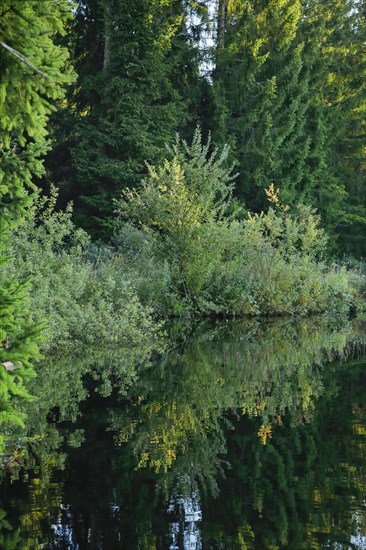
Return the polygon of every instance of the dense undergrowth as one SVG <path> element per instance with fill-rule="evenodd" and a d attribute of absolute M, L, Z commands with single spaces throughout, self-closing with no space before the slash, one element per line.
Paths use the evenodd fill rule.
<path fill-rule="evenodd" d="M 14 235 L 12 261 L 8 268 L 22 280 L 29 279 L 31 291 L 31 308 L 33 319 L 36 323 L 45 323 L 46 329 L 41 331 L 40 336 L 45 351 L 52 347 L 76 349 L 83 344 L 97 347 L 101 344 L 110 344 L 122 347 L 140 346 L 148 340 L 152 343 L 157 336 L 159 325 L 152 317 L 151 308 L 142 306 L 138 298 L 130 277 L 126 277 L 118 258 L 92 245 L 88 236 L 83 230 L 76 228 L 72 221 L 72 210 L 70 206 L 64 211 L 55 211 L 57 192 L 53 189 L 49 198 L 41 198 L 31 210 L 28 219 L 22 223 Z"/>
<path fill-rule="evenodd" d="M 149 168 L 149 175 L 138 190 L 127 190 L 116 203 L 115 234 L 110 244 L 93 243 L 85 232 L 73 225 L 71 205 L 64 211 L 55 210 L 57 191 L 53 189 L 49 198 L 40 198 L 13 236 L 12 260 L 7 269 L 22 280 L 30 278 L 32 318 L 37 322 L 46 322 L 47 328 L 42 334 L 43 349 L 76 347 L 85 343 L 93 346 L 110 343 L 126 346 L 140 346 L 144 342 L 157 342 L 161 320 L 170 316 L 219 315 L 305 315 L 324 312 L 348 312 L 364 293 L 365 275 L 326 262 L 326 236 L 320 225 L 319 217 L 308 207 L 299 205 L 295 212 L 280 203 L 278 191 L 272 186 L 266 191 L 271 205 L 267 213 L 244 215 L 232 196 L 231 170 L 226 168 L 227 149 L 220 154 L 209 154 L 210 145 L 202 146 L 198 132 L 191 147 L 178 139 L 168 158 L 162 166 Z"/>

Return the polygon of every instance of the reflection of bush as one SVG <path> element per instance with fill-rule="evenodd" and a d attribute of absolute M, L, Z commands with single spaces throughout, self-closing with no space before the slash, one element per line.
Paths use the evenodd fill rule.
<path fill-rule="evenodd" d="M 222 443 L 222 415 L 228 411 L 256 417 L 260 437 L 266 429 L 266 443 L 271 439 L 273 426 L 282 424 L 282 416 L 287 415 L 293 425 L 309 420 L 316 400 L 322 392 L 322 365 L 332 357 L 327 355 L 328 350 L 343 351 L 350 328 L 347 324 L 336 331 L 326 319 L 312 319 L 311 321 L 298 323 L 289 322 L 263 327 L 254 324 L 250 333 L 243 332 L 239 321 L 197 330 L 194 336 L 187 340 L 184 347 L 172 353 L 137 381 L 129 393 L 130 403 L 124 412 L 114 412 L 112 424 L 117 433 L 117 441 L 132 444 L 139 468 L 149 466 L 158 472 L 179 471 L 183 464 L 190 465 L 185 473 L 201 470 L 197 465 L 198 450 L 201 446 L 200 462 L 208 464 L 219 467 L 224 451 Z M 202 448 L 206 449 L 209 457 L 202 457 Z M 204 441 L 212 441 L 206 447 Z M 197 456 L 191 456 L 197 451 Z"/>
<path fill-rule="evenodd" d="M 365 493 L 363 467 L 358 465 L 361 433 L 365 426 L 362 396 L 364 385 L 361 374 L 339 394 L 340 379 L 329 361 L 342 354 L 349 336 L 354 334 L 348 321 L 313 318 L 308 321 L 275 323 L 266 326 L 250 321 L 203 324 L 162 360 L 139 365 L 143 352 L 133 358 L 115 349 L 108 355 L 96 350 L 89 356 L 83 353 L 45 363 L 31 390 L 43 399 L 28 405 L 29 435 L 40 433 L 42 437 L 29 442 L 24 467 L 36 466 L 35 483 L 39 484 L 37 500 L 42 506 L 42 514 L 22 513 L 23 528 L 32 525 L 25 537 L 34 547 L 33 533 L 38 533 L 41 522 L 49 523 L 49 509 L 58 516 L 61 485 L 57 485 L 54 501 L 48 501 L 54 469 L 62 469 L 65 461 L 64 447 L 69 446 L 70 464 L 63 502 L 73 493 L 81 475 L 85 489 L 74 505 L 74 521 L 89 525 L 89 505 L 107 510 L 112 501 L 128 512 L 123 527 L 128 531 L 131 518 L 134 526 L 130 548 L 139 546 L 135 539 L 151 535 L 152 518 L 159 515 L 164 504 L 157 499 L 191 494 L 199 489 L 204 504 L 203 541 L 208 547 L 253 548 L 267 549 L 276 547 L 305 548 L 316 547 L 318 530 L 335 537 L 329 518 L 318 514 L 315 501 L 342 506 L 347 482 L 358 499 Z M 271 430 L 272 437 L 263 446 L 258 435 L 262 426 Z M 354 434 L 341 446 L 335 432 Z M 203 488 L 218 498 L 206 504 Z M 249 408 L 260 402 L 260 407 L 243 415 L 243 408 Z M 80 418 L 75 426 L 66 422 Z M 118 530 L 123 531 L 118 517 Z"/>
<path fill-rule="evenodd" d="M 292 424 L 298 424 L 310 418 L 315 401 L 322 391 L 322 364 L 333 356 L 327 354 L 331 350 L 342 353 L 350 327 L 338 320 L 338 329 L 326 319 L 314 319 L 310 321 L 277 323 L 263 326 L 254 321 L 242 321 L 211 324 L 205 323 L 197 328 L 194 334 L 159 362 L 150 364 L 151 346 L 121 348 L 95 349 L 52 360 L 43 365 L 30 391 L 39 398 L 26 406 L 28 435 L 42 434 L 42 440 L 32 446 L 33 452 L 44 455 L 55 452 L 63 439 L 58 433 L 57 424 L 48 424 L 49 411 L 53 411 L 53 417 L 59 420 L 77 419 L 81 403 L 88 398 L 85 382 L 106 397 L 113 392 L 125 397 L 125 405 L 112 410 L 112 428 L 116 433 L 116 442 L 132 445 L 138 465 L 151 467 L 160 472 L 172 471 L 171 479 L 180 468 L 191 477 L 211 479 L 212 485 L 225 453 L 225 445 L 222 436 L 222 416 L 227 410 L 257 418 L 257 431 L 260 437 L 265 429 L 272 433 L 275 426 L 280 423 L 285 412 L 291 419 Z M 267 434 L 266 442 L 272 441 Z"/>

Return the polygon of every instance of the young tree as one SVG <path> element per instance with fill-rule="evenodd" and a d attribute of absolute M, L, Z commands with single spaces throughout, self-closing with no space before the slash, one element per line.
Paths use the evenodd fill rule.
<path fill-rule="evenodd" d="M 32 325 L 25 283 L 17 280 L 15 274 L 7 271 L 7 244 L 11 236 L 11 231 L 24 216 L 36 193 L 35 179 L 43 174 L 43 156 L 48 148 L 46 123 L 53 108 L 53 101 L 64 94 L 62 85 L 72 80 L 72 70 L 67 64 L 68 55 L 66 49 L 54 45 L 54 33 L 62 33 L 67 20 L 72 14 L 72 3 L 68 0 L 3 0 L 0 10 L 0 64 L 1 68 L 0 101 L 1 118 L 0 123 L 0 237 L 1 241 L 0 256 L 0 423 L 4 425 L 21 421 L 21 415 L 14 411 L 14 397 L 27 395 L 21 380 L 32 375 L 31 362 L 39 357 L 36 341 L 37 328 Z"/>
<path fill-rule="evenodd" d="M 230 207 L 231 195 L 233 187 L 231 170 L 227 168 L 228 147 L 224 148 L 220 155 L 217 151 L 210 153 L 210 141 L 204 146 L 201 141 L 201 133 L 197 129 L 191 146 L 178 138 L 170 156 L 157 168 L 149 166 L 149 176 L 143 180 L 140 189 L 126 189 L 116 204 L 120 220 L 130 222 L 152 236 L 156 253 L 170 268 L 173 292 L 188 305 L 196 307 L 202 301 L 213 273 L 218 264 L 223 259 L 228 243 L 226 239 L 230 221 L 224 215 Z"/>

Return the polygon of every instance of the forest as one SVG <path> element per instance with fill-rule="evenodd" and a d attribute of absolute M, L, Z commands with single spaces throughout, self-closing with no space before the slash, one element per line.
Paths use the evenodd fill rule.
<path fill-rule="evenodd" d="M 0 217 L 0 363 L 0 423 L 5 426 L 24 423 L 24 416 L 14 404 L 29 397 L 27 387 L 40 355 L 86 345 L 95 348 L 111 344 L 139 350 L 146 344 L 158 352 L 161 346 L 160 330 L 169 318 L 303 316 L 319 313 L 353 315 L 366 309 L 365 235 L 366 213 L 366 2 L 362 0 L 223 0 L 200 2 L 185 0 L 37 0 L 3 0 L 0 9 L 0 110 L 1 114 Z"/>

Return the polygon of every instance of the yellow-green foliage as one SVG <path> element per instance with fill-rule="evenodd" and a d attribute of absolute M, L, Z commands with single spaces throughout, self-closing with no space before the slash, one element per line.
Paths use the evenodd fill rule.
<path fill-rule="evenodd" d="M 43 156 L 48 149 L 46 120 L 54 108 L 53 102 L 65 94 L 63 86 L 73 80 L 73 72 L 68 62 L 68 54 L 66 48 L 54 45 L 55 33 L 63 34 L 66 22 L 72 15 L 73 3 L 68 0 L 17 0 L 3 0 L 1 4 L 0 55 L 1 74 L 0 93 L 0 156 L 1 160 L 0 177 L 0 204 L 3 216 L 24 215 L 24 209 L 32 199 L 28 191 L 36 189 L 32 180 L 33 176 L 39 177 L 43 172 Z"/>
<path fill-rule="evenodd" d="M 237 220 L 227 212 L 233 211 L 231 193 L 231 171 L 225 168 L 227 149 L 219 157 L 216 151 L 209 157 L 209 146 L 201 146 L 201 135 L 197 131 L 192 146 L 178 140 L 170 159 L 157 168 L 150 168 L 150 175 L 138 190 L 127 191 L 117 203 L 118 218 L 116 240 L 122 253 L 129 254 L 142 300 L 153 303 L 160 313 L 178 314 L 189 311 L 204 314 L 253 315 L 305 314 L 319 312 L 348 311 L 352 300 L 346 270 L 331 270 L 323 260 L 327 241 L 318 216 L 310 207 L 300 206 L 292 212 L 280 202 L 278 191 L 271 185 L 267 191 L 268 199 L 272 204 L 267 213 L 251 215 L 244 221 Z"/>

